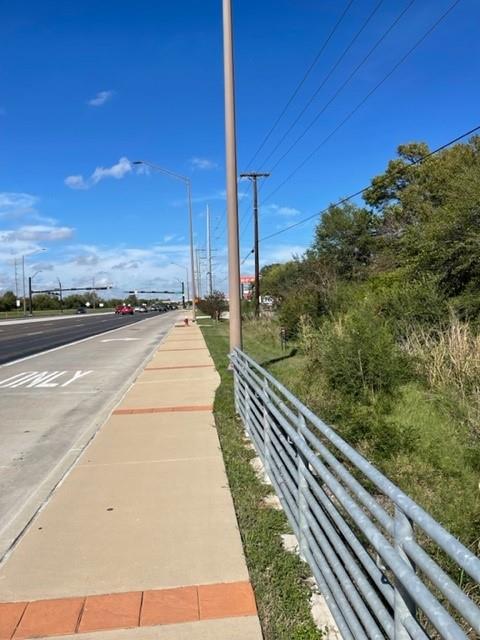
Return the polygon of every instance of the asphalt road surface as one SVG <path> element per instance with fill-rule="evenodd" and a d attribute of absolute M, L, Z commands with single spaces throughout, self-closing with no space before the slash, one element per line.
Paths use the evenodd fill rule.
<path fill-rule="evenodd" d="M 176 320 L 182 318 L 181 312 L 171 312 L 164 314 L 148 314 L 131 317 L 116 317 L 82 318 L 49 322 L 32 322 L 20 325 L 1 325 L 1 350 L 13 340 L 17 346 L 9 348 L 10 357 L 17 357 L 35 349 L 50 348 L 62 342 L 86 337 L 97 331 L 101 334 L 17 361 L 0 366 L 0 561 L 8 552 L 73 464 L 122 397 Z M 118 331 L 102 333 L 117 327 Z M 22 340 L 28 340 L 27 345 L 22 345 Z"/>
<path fill-rule="evenodd" d="M 13 324 L 0 324 L 0 365 L 57 347 L 124 326 L 146 320 L 153 315 L 159 315 L 155 312 L 121 316 L 113 313 L 97 314 L 91 316 L 81 315 L 60 320 L 58 319 L 20 322 Z"/>

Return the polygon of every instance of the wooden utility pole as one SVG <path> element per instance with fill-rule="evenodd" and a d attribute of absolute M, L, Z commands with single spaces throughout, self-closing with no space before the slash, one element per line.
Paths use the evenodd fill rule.
<path fill-rule="evenodd" d="M 269 173 L 252 172 L 248 173 L 241 173 L 239 177 L 251 179 L 253 186 L 253 206 L 254 228 L 254 248 L 255 270 L 255 316 L 258 317 L 260 310 L 260 290 L 259 245 L 259 234 L 258 211 L 258 193 L 257 182 L 258 178 L 264 178 L 269 177 Z"/>

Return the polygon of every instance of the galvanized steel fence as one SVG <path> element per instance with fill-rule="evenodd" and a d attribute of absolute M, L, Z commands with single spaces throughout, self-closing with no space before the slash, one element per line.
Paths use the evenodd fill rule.
<path fill-rule="evenodd" d="M 480 637 L 480 610 L 475 602 L 480 580 L 480 560 L 411 499 L 325 424 L 272 376 L 242 351 L 236 350 L 230 355 L 234 371 L 235 406 L 277 493 L 299 544 L 300 554 L 308 563 L 344 639 L 351 640 L 388 638 L 395 640 L 438 638 L 453 640 Z M 467 593 L 458 586 L 460 577 L 471 586 Z"/>

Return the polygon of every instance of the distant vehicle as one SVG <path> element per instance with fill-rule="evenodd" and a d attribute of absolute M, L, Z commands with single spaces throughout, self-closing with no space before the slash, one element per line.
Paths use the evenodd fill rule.
<path fill-rule="evenodd" d="M 80 307 L 76 309 L 76 314 L 86 314 L 86 312 L 87 312 L 85 307 Z"/>
<path fill-rule="evenodd" d="M 115 310 L 115 314 L 124 315 L 133 315 L 134 313 L 134 308 L 129 305 L 118 305 Z"/>
<path fill-rule="evenodd" d="M 136 312 L 144 313 L 147 312 L 147 308 L 143 306 L 138 306 L 140 307 L 135 307 L 134 310 Z"/>

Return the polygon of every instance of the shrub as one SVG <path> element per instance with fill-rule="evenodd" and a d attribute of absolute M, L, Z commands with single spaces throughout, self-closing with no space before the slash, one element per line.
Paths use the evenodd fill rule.
<path fill-rule="evenodd" d="M 330 387 L 348 398 L 370 403 L 375 395 L 393 396 L 399 385 L 408 380 L 410 367 L 407 359 L 396 344 L 392 334 L 386 323 L 369 309 L 364 308 L 352 312 L 337 319 L 325 322 L 317 333 L 311 330 L 308 336 L 303 328 L 302 342 L 311 367 L 319 368 L 325 377 Z"/>
<path fill-rule="evenodd" d="M 225 294 L 219 291 L 213 291 L 213 293 L 202 300 L 198 304 L 199 309 L 204 313 L 210 315 L 212 319 L 220 319 L 222 312 L 228 309 L 228 304 L 225 298 Z"/>

